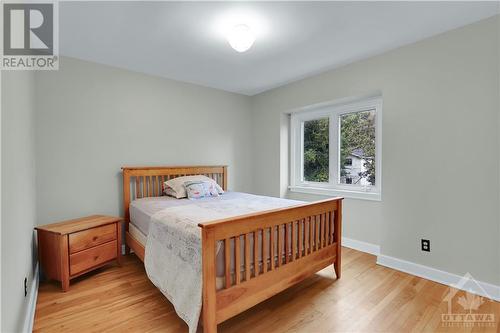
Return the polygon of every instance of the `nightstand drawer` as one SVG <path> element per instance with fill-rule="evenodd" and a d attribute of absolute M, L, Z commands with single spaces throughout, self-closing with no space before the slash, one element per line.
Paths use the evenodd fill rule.
<path fill-rule="evenodd" d="M 69 249 L 70 253 L 75 253 L 116 239 L 117 235 L 116 227 L 116 223 L 111 224 L 78 232 L 69 235 Z"/>
<path fill-rule="evenodd" d="M 72 276 L 92 268 L 106 262 L 111 260 L 117 257 L 117 242 L 116 240 L 85 250 L 81 251 L 77 253 L 70 255 L 70 275 Z"/>

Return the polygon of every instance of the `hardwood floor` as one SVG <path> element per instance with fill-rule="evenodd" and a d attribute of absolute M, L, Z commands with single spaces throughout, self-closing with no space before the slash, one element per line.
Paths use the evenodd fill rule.
<path fill-rule="evenodd" d="M 329 267 L 310 278 L 243 313 L 219 325 L 219 332 L 406 332 L 500 332 L 500 303 L 483 298 L 484 303 L 473 314 L 491 315 L 483 318 L 494 318 L 494 322 L 446 327 L 441 316 L 448 314 L 448 303 L 443 300 L 450 289 L 446 286 L 377 265 L 374 256 L 344 248 L 342 262 L 342 279 L 337 281 L 334 277 L 333 268 Z M 58 284 L 45 282 L 40 285 L 35 318 L 34 332 L 187 332 L 187 327 L 174 311 L 173 307 L 147 279 L 142 263 L 134 256 L 130 255 L 123 258 L 123 267 L 104 268 L 73 280 L 69 292 L 62 293 Z M 459 303 L 472 305 L 480 299 L 461 291 L 455 295 L 451 313 L 467 313 Z"/>

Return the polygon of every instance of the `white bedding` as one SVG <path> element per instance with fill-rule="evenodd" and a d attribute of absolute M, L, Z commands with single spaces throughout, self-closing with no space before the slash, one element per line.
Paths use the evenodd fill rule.
<path fill-rule="evenodd" d="M 221 248 L 216 257 L 216 270 L 217 274 L 216 279 L 216 289 L 219 290 L 223 288 L 225 284 L 224 257 L 223 244 L 221 244 Z M 129 232 L 133 238 L 145 247 L 147 242 L 147 235 L 142 232 L 134 223 L 129 223 Z M 240 252 L 241 256 L 240 260 L 241 264 L 240 271 L 243 277 L 245 272 L 244 257 L 244 243 L 241 242 Z M 253 257 L 253 235 L 251 234 L 249 239 L 250 243 L 250 255 L 251 259 L 250 268 L 253 275 L 254 268 Z M 234 279 L 234 267 L 235 265 L 234 258 L 231 258 L 230 269 L 232 279 Z M 262 262 L 262 254 L 261 248 L 259 248 L 258 257 L 259 260 L 258 264 L 260 269 Z M 231 251 L 234 252 L 234 241 L 231 239 Z M 147 224 L 149 231 L 149 224 L 151 216 L 146 216 L 148 221 Z M 275 249 L 274 253 L 277 253 L 277 245 L 275 241 Z M 261 236 L 259 233 L 259 241 L 261 241 Z M 275 261 L 279 259 L 275 256 Z M 282 227 L 282 236 L 284 233 Z M 277 236 L 275 232 L 275 240 Z M 271 260 L 267 257 L 267 261 Z"/>
<path fill-rule="evenodd" d="M 287 207 L 299 204 L 299 201 L 253 195 L 235 192 L 229 192 L 221 196 L 191 201 L 186 199 L 174 199 L 176 204 L 165 198 L 159 205 L 166 205 L 167 207 L 159 210 L 151 216 L 145 254 L 145 267 L 149 278 L 172 303 L 178 315 L 188 324 L 190 333 L 196 332 L 202 301 L 201 231 L 197 224 L 204 222 L 283 207 Z M 218 252 L 222 251 L 219 243 Z"/>
<path fill-rule="evenodd" d="M 188 205 L 193 201 L 186 199 L 179 199 L 167 196 L 161 197 L 151 197 L 134 200 L 130 205 L 130 217 L 131 223 L 129 227 L 129 231 L 133 237 L 137 240 L 144 246 L 146 246 L 147 236 L 149 232 L 149 228 L 151 221 L 151 217 L 156 213 L 166 208 Z M 220 250 L 217 256 L 217 288 L 220 289 L 223 287 L 224 273 L 224 252 Z M 229 192 L 224 195 L 226 199 L 238 196 L 238 192 Z M 234 260 L 231 263 L 231 272 L 234 272 Z M 234 241 L 230 244 L 234 249 Z M 253 257 L 253 246 L 252 248 L 252 259 Z M 259 251 L 259 259 L 261 258 Z M 204 200 L 211 200 L 209 198 Z"/>
<path fill-rule="evenodd" d="M 171 207 L 189 204 L 191 200 L 185 199 L 179 199 L 168 196 L 163 196 L 161 197 L 151 197 L 138 199 L 131 202 L 129 210 L 130 214 L 130 219 L 137 229 L 139 229 L 144 235 L 148 235 L 149 231 L 149 226 L 151 221 L 151 217 L 157 212 L 163 209 Z"/>
<path fill-rule="evenodd" d="M 151 221 L 151 217 L 156 213 L 166 208 L 188 205 L 192 203 L 192 201 L 187 199 L 179 199 L 168 196 L 164 196 L 160 197 L 151 197 L 134 200 L 130 205 L 130 218 L 131 222 L 129 230 L 133 237 L 137 240 L 144 246 L 146 245 L 147 236 L 149 232 L 149 228 Z M 224 273 L 224 252 L 220 250 L 216 258 L 217 262 L 217 284 L 219 290 L 223 287 Z M 229 199 L 237 197 L 244 193 L 233 192 L 229 192 L 223 195 L 225 199 Z M 243 244 L 241 244 L 241 254 L 242 270 L 244 264 L 243 255 L 244 257 Z M 230 265 L 232 274 L 234 274 L 234 259 L 232 258 Z M 277 199 L 292 203 L 299 203 L 299 201 L 295 201 L 282 199 Z M 261 261 L 262 257 L 261 249 L 259 248 L 258 257 Z M 253 264 L 253 246 L 251 246 L 251 250 L 252 266 Z M 234 241 L 231 241 L 231 251 L 234 251 Z M 250 234 L 250 241 L 253 245 L 253 236 Z M 275 253 L 277 253 L 277 244 L 275 244 Z M 204 200 L 211 200 L 209 198 Z M 260 240 L 261 235 L 259 235 Z"/>

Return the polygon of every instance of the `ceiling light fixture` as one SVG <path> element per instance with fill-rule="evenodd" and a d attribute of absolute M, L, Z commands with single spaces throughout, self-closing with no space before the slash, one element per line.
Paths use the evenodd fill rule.
<path fill-rule="evenodd" d="M 227 36 L 227 39 L 231 47 L 238 52 L 242 53 L 250 49 L 253 44 L 255 40 L 255 36 L 249 26 L 244 24 L 238 24 L 233 27 L 229 32 Z"/>

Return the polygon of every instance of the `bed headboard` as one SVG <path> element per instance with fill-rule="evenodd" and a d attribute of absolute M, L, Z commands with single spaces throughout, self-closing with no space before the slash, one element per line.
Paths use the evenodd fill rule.
<path fill-rule="evenodd" d="M 129 213 L 129 206 L 131 201 L 139 198 L 148 197 L 162 196 L 162 186 L 163 182 L 176 177 L 192 175 L 204 175 L 213 179 L 226 191 L 227 189 L 227 166 L 152 166 L 132 167 L 126 166 L 122 167 L 123 179 L 123 192 L 124 214 L 126 229 L 128 231 Z"/>

